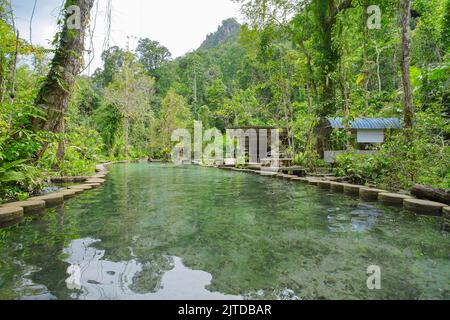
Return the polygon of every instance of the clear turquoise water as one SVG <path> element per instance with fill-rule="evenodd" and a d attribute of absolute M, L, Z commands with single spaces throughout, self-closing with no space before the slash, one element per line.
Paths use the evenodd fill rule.
<path fill-rule="evenodd" d="M 440 221 L 434 218 L 418 217 L 396 208 L 384 207 L 376 203 L 365 203 L 355 198 L 320 190 L 313 186 L 246 174 L 189 166 L 132 164 L 112 166 L 107 182 L 102 188 L 87 192 L 67 202 L 64 207 L 48 210 L 38 217 L 29 217 L 16 227 L 0 230 L 0 299 L 450 299 L 450 249 L 449 234 L 440 230 Z M 381 267 L 381 290 L 368 291 L 366 270 L 371 264 Z M 74 274 L 72 278 L 68 273 L 68 267 Z"/>

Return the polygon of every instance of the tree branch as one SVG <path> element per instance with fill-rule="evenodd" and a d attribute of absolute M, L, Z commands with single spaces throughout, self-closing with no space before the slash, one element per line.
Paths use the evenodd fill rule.
<path fill-rule="evenodd" d="M 341 12 L 348 9 L 352 7 L 352 1 L 354 0 L 345 0 L 339 4 L 336 11 Z"/>

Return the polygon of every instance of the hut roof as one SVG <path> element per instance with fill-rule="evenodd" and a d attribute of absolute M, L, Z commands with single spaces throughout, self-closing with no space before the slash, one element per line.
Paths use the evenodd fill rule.
<path fill-rule="evenodd" d="M 397 118 L 357 118 L 349 123 L 350 128 L 353 129 L 379 130 L 384 129 L 401 129 L 402 127 L 400 120 Z M 343 129 L 344 127 L 343 122 L 343 118 L 326 118 L 326 125 L 335 129 Z"/>
<path fill-rule="evenodd" d="M 234 127 L 229 127 L 226 129 L 235 130 L 240 130 L 238 129 L 244 130 L 255 129 L 259 130 L 266 129 L 268 130 L 273 129 L 283 129 L 278 127 L 272 126 L 232 126 Z"/>

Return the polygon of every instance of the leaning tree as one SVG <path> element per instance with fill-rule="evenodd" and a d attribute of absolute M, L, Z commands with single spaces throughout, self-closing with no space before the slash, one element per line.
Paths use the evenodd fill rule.
<path fill-rule="evenodd" d="M 80 72 L 83 64 L 84 46 L 86 30 L 88 26 L 90 18 L 90 12 L 94 4 L 94 0 L 66 0 L 64 9 L 65 15 L 61 32 L 57 35 L 59 38 L 58 45 L 51 63 L 49 72 L 41 87 L 36 99 L 35 104 L 43 113 L 44 117 L 37 117 L 33 119 L 32 124 L 35 131 L 43 131 L 55 133 L 63 133 L 65 129 L 64 126 L 64 118 L 71 95 L 76 79 Z M 64 141 L 60 139 L 57 155 L 58 161 L 63 158 L 65 151 Z M 45 142 L 41 149 L 36 156 L 37 159 L 41 158 L 49 145 Z"/>

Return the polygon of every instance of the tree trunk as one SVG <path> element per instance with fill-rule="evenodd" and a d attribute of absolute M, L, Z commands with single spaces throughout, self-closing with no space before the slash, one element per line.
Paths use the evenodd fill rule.
<path fill-rule="evenodd" d="M 369 109 L 369 92 L 368 88 L 369 82 L 369 76 L 370 76 L 369 72 L 368 49 L 368 36 L 369 38 L 367 23 L 368 18 L 367 9 L 368 7 L 367 2 L 366 0 L 363 6 L 363 31 L 364 37 L 363 42 L 364 40 L 363 50 L 364 72 L 364 95 L 365 113 L 365 117 L 368 117 Z"/>
<path fill-rule="evenodd" d="M 15 98 L 16 73 L 17 67 L 17 62 L 19 50 L 19 41 L 20 39 L 19 32 L 17 29 L 16 38 L 15 49 L 14 56 L 11 62 L 10 71 L 11 76 L 10 81 L 10 88 L 9 95 L 10 93 L 9 104 L 13 105 Z M 8 120 L 8 128 L 11 129 L 12 123 L 12 110 L 9 111 Z"/>
<path fill-rule="evenodd" d="M 308 109 L 308 113 L 312 113 L 313 108 L 313 102 L 311 90 L 311 84 L 308 82 L 306 85 L 305 89 L 307 96 Z"/>
<path fill-rule="evenodd" d="M 321 38 L 320 50 L 322 55 L 320 68 L 321 72 L 321 91 L 322 99 L 320 107 L 318 111 L 318 115 L 323 117 L 335 113 L 336 109 L 335 96 L 335 84 L 332 76 L 335 71 L 340 59 L 338 51 L 334 48 L 333 37 L 333 31 L 337 21 L 338 14 L 350 8 L 352 4 L 352 0 L 346 0 L 340 1 L 338 5 L 336 0 L 330 0 L 326 1 L 320 0 L 315 0 L 317 19 L 319 23 Z"/>
<path fill-rule="evenodd" d="M 66 9 L 72 5 L 80 7 L 80 29 L 70 29 L 68 26 L 70 15 L 66 13 L 58 47 L 53 58 L 50 71 L 40 90 L 35 102 L 36 106 L 42 110 L 46 115 L 46 119 L 34 118 L 32 124 L 35 131 L 46 131 L 56 133 L 61 133 L 65 126 L 61 126 L 71 95 L 77 75 L 80 73 L 83 61 L 85 33 L 90 19 L 90 12 L 94 4 L 94 0 L 66 0 Z M 49 146 L 47 142 L 36 156 L 38 160 Z"/>
<path fill-rule="evenodd" d="M 312 64 L 312 60 L 311 56 L 306 49 L 303 39 L 300 39 L 299 42 L 301 48 L 306 58 L 307 62 L 308 71 L 310 72 L 310 81 L 314 94 L 315 100 L 317 97 L 317 86 L 314 77 L 314 70 Z"/>
<path fill-rule="evenodd" d="M 378 88 L 380 94 L 382 91 L 382 82 L 380 70 L 380 58 L 382 50 L 383 49 L 378 48 L 377 44 L 375 47 L 377 54 L 376 62 L 377 66 L 377 70 Z"/>
<path fill-rule="evenodd" d="M 125 149 L 125 157 L 128 158 L 129 152 L 129 121 L 130 121 L 128 117 L 125 117 L 124 122 L 124 131 Z"/>
<path fill-rule="evenodd" d="M 342 60 L 341 60 L 340 65 L 340 83 L 341 93 L 343 101 L 343 105 L 344 117 L 348 118 L 350 110 L 350 105 L 348 89 L 347 78 L 345 67 Z"/>
<path fill-rule="evenodd" d="M 405 131 L 410 142 L 411 136 L 411 129 L 413 128 L 414 112 L 413 98 L 412 93 L 410 75 L 410 29 L 411 7 L 411 0 L 401 0 L 402 10 L 402 55 L 401 68 L 403 84 L 404 96 L 404 119 Z"/>
<path fill-rule="evenodd" d="M 4 69 L 3 67 L 5 59 L 3 52 L 0 52 L 0 103 L 4 102 L 3 101 L 4 85 Z"/>
<path fill-rule="evenodd" d="M 280 79 L 279 83 L 283 101 L 285 118 L 286 123 L 286 127 L 288 138 L 289 147 L 291 152 L 295 153 L 295 143 L 294 136 L 291 129 L 291 125 L 293 120 L 293 113 L 294 115 L 292 104 L 290 93 L 291 93 L 291 89 L 289 83 L 291 73 L 288 67 L 286 65 L 286 78 L 284 75 L 283 52 L 281 52 L 280 57 Z"/>
<path fill-rule="evenodd" d="M 60 139 L 58 143 L 58 148 L 56 156 L 57 156 L 57 163 L 56 168 L 59 168 L 60 163 L 62 162 L 65 154 L 66 148 L 64 137 L 60 137 Z M 62 133 L 66 132 L 65 131 L 65 120 L 63 116 L 60 120 L 60 127 L 57 129 Z"/>
<path fill-rule="evenodd" d="M 331 20 L 334 22 L 328 22 L 324 29 L 325 33 L 324 43 L 323 47 L 325 55 L 324 56 L 324 66 L 322 69 L 322 87 L 323 89 L 322 96 L 323 94 L 322 109 L 319 115 L 324 116 L 332 114 L 336 111 L 335 100 L 335 90 L 334 81 L 332 77 L 333 74 L 336 69 L 336 66 L 339 61 L 338 55 L 336 51 L 333 47 L 332 34 L 335 23 L 335 16 L 333 16 Z"/>
<path fill-rule="evenodd" d="M 450 205 L 450 191 L 448 190 L 446 191 L 420 185 L 416 185 L 412 190 L 411 193 L 413 195 L 420 199 L 425 199 L 439 202 L 444 203 L 448 205 Z"/>
<path fill-rule="evenodd" d="M 397 64 L 398 63 L 397 56 L 398 46 L 395 46 L 393 50 L 392 65 L 392 70 L 393 68 L 394 72 L 392 72 L 392 78 L 393 88 L 397 88 L 397 77 L 398 79 Z"/>

